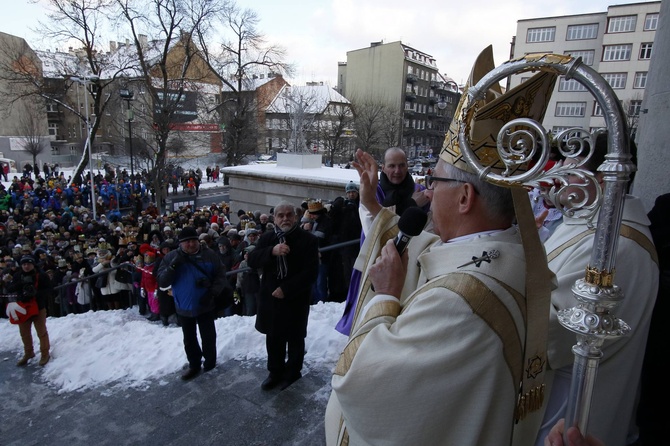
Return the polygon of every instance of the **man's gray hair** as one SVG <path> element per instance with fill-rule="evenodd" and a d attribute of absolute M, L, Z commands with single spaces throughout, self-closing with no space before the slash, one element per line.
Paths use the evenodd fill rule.
<path fill-rule="evenodd" d="M 279 209 L 288 208 L 292 210 L 295 214 L 296 208 L 296 206 L 292 203 L 286 200 L 282 200 L 274 206 L 274 213 L 276 214 Z"/>
<path fill-rule="evenodd" d="M 445 171 L 450 178 L 472 184 L 477 192 L 485 203 L 487 211 L 491 217 L 503 217 L 512 220 L 515 218 L 514 204 L 512 194 L 510 189 L 505 187 L 495 185 L 479 178 L 476 174 L 459 169 L 450 164 L 444 163 Z M 458 183 L 452 183 L 452 187 L 458 186 Z"/>

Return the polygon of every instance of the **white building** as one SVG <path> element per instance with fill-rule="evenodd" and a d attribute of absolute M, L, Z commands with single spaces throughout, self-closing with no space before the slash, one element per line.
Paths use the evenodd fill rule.
<path fill-rule="evenodd" d="M 607 12 L 519 20 L 513 46 L 513 58 L 532 53 L 570 54 L 574 57 L 581 57 L 583 62 L 599 72 L 610 84 L 622 102 L 631 130 L 635 131 L 639 114 L 644 112 L 641 107 L 658 23 L 661 1 L 608 6 Z M 544 120 L 544 126 L 555 133 L 571 127 L 578 127 L 591 130 L 605 126 L 602 111 L 592 96 L 576 80 L 566 80 L 562 75 L 557 83 Z M 530 77 L 532 73 L 512 76 L 509 87 L 513 87 Z"/>

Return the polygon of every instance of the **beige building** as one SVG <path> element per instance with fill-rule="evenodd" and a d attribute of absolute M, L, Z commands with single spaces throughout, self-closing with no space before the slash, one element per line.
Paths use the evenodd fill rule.
<path fill-rule="evenodd" d="M 439 151 L 459 98 L 458 87 L 453 80 L 443 77 L 439 72 L 435 58 L 428 54 L 397 41 L 392 43 L 374 42 L 368 47 L 347 52 L 347 61 L 338 63 L 338 91 L 355 105 L 365 101 L 376 101 L 381 104 L 387 104 L 396 114 L 398 124 L 397 141 L 391 143 L 404 148 L 410 157 L 428 155 Z"/>
<path fill-rule="evenodd" d="M 15 161 L 19 170 L 28 160 L 32 165 L 32 155 L 23 149 L 27 143 L 36 143 L 42 145 L 44 153 L 49 154 L 49 141 L 46 116 L 44 112 L 44 105 L 38 98 L 30 97 L 21 97 L 22 92 L 18 82 L 27 77 L 41 75 L 43 68 L 41 60 L 23 38 L 0 32 L 0 97 L 4 98 L 0 102 L 0 158 L 8 158 Z"/>
<path fill-rule="evenodd" d="M 583 62 L 599 72 L 610 84 L 622 102 L 631 130 L 635 132 L 639 115 L 643 112 L 642 105 L 661 5 L 660 1 L 608 6 L 607 12 L 519 20 L 512 50 L 514 58 L 533 53 L 569 54 L 575 57 L 581 57 Z M 556 85 L 544 122 L 544 127 L 555 133 L 571 127 L 578 127 L 591 130 L 605 127 L 602 111 L 590 93 L 575 80 L 567 80 L 562 75 Z M 512 76 L 509 87 L 514 87 L 528 78 L 531 74 Z"/>

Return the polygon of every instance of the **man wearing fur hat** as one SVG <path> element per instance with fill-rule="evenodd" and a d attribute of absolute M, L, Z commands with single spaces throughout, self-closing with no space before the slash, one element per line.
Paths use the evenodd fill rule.
<path fill-rule="evenodd" d="M 24 356 L 17 362 L 17 366 L 25 366 L 31 358 L 35 357 L 32 333 L 32 327 L 34 326 L 39 340 L 41 356 L 39 362 L 40 367 L 46 365 L 50 358 L 50 342 L 46 324 L 47 314 L 47 302 L 52 285 L 48 275 L 36 268 L 36 262 L 33 256 L 29 255 L 21 257 L 20 264 L 20 270 L 12 276 L 6 273 L 2 280 L 7 283 L 8 292 L 14 294 L 9 299 L 6 309 L 6 313 L 9 318 L 19 325 L 19 330 L 24 349 Z M 28 304 L 36 307 L 36 314 L 30 315 L 25 308 Z M 29 316 L 24 321 L 22 316 Z"/>
<path fill-rule="evenodd" d="M 319 248 L 321 249 L 331 244 L 333 233 L 332 221 L 328 213 L 321 200 L 309 200 L 305 220 L 302 224 L 302 229 L 310 232 L 317 237 Z M 326 251 L 319 253 L 319 270 L 318 277 L 312 292 L 312 303 L 314 304 L 327 301 L 329 296 L 329 285 L 328 281 L 332 252 Z"/>
<path fill-rule="evenodd" d="M 188 225 L 179 232 L 179 248 L 168 253 L 161 262 L 157 278 L 159 287 L 165 290 L 171 287 L 177 313 L 183 333 L 184 347 L 188 362 L 188 369 L 180 376 L 184 381 L 195 378 L 203 367 L 206 372 L 215 367 L 217 358 L 215 321 L 217 300 L 227 291 L 232 297 L 232 290 L 226 278 L 224 266 L 215 252 L 199 243 L 197 233 L 194 227 Z M 198 344 L 197 329 L 202 340 L 202 347 Z M 204 358 L 204 364 L 200 361 Z"/>

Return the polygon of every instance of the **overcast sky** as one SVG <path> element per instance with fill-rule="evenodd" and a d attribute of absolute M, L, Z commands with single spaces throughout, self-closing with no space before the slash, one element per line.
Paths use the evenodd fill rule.
<path fill-rule="evenodd" d="M 440 71 L 460 83 L 466 80 L 476 55 L 486 46 L 493 44 L 496 66 L 509 59 L 510 43 L 516 32 L 517 21 L 523 19 L 600 12 L 606 12 L 609 5 L 635 3 L 631 1 L 611 0 L 564 0 L 560 1 L 498 0 L 473 0 L 462 2 L 439 0 L 421 0 L 414 2 L 402 0 L 260 0 L 237 0 L 238 5 L 256 10 L 261 20 L 259 28 L 271 42 L 284 46 L 288 51 L 288 61 L 296 65 L 296 77 L 288 80 L 295 85 L 302 85 L 308 81 L 321 81 L 330 86 L 336 86 L 337 62 L 346 61 L 346 52 L 366 47 L 375 41 L 393 42 L 398 40 L 436 58 Z M 19 0 L 4 10 L 0 31 L 26 38 L 29 43 L 38 49 L 46 49 L 29 29 L 37 26 L 37 20 L 46 18 L 44 6 L 48 0 Z M 124 41 L 127 36 L 112 36 L 112 40 Z"/>

